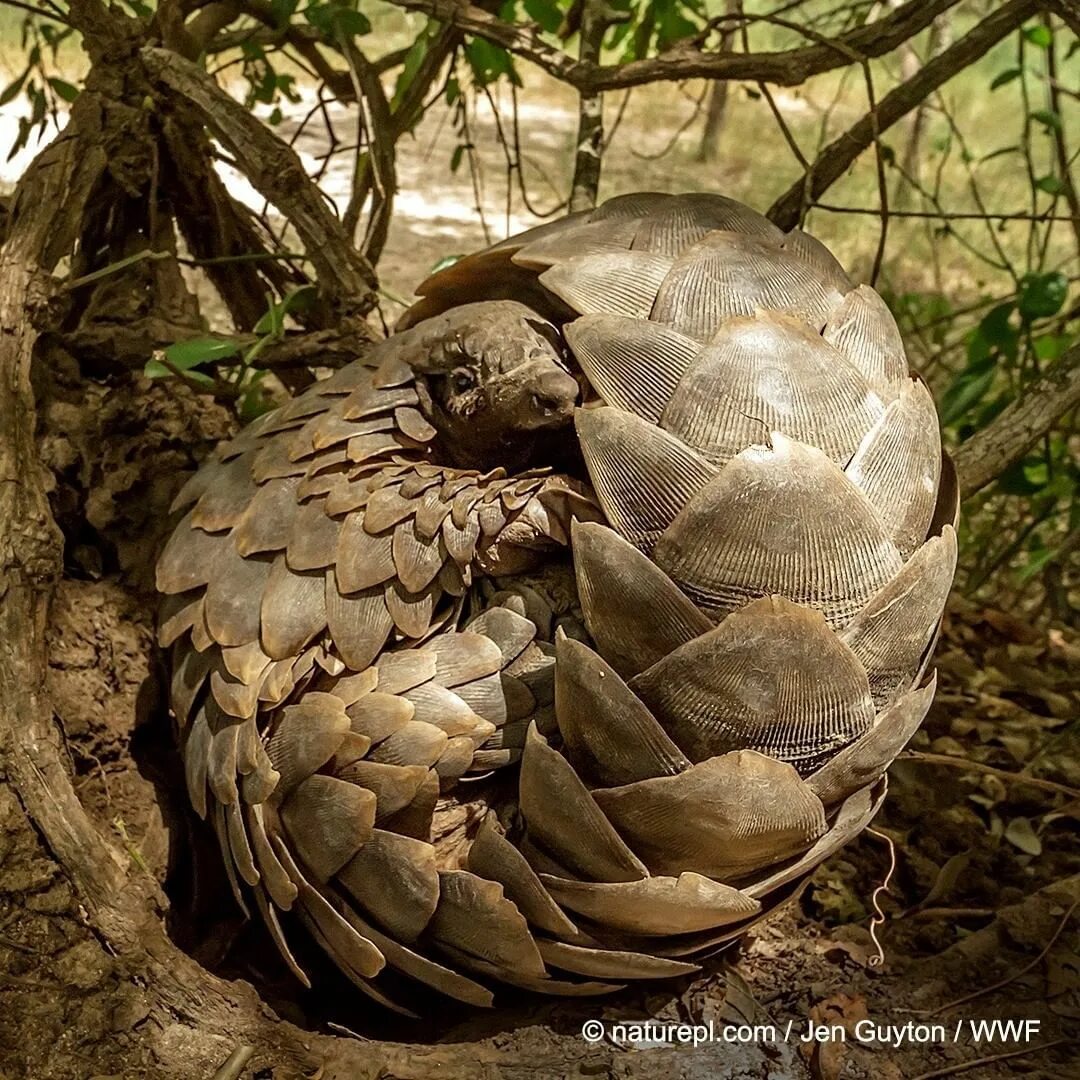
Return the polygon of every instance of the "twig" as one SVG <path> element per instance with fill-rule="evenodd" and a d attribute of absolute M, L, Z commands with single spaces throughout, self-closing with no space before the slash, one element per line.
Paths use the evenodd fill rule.
<path fill-rule="evenodd" d="M 238 1080 L 245 1066 L 254 1054 L 254 1047 L 247 1045 L 240 1045 L 231 1053 L 229 1057 L 213 1075 L 212 1080 Z"/>
<path fill-rule="evenodd" d="M 171 92 L 185 108 L 193 108 L 233 154 L 241 168 L 264 197 L 274 204 L 296 229 L 317 272 L 321 291 L 343 312 L 364 314 L 374 308 L 376 279 L 370 264 L 358 253 L 316 186 L 309 179 L 298 157 L 241 104 L 230 97 L 202 70 L 165 49 L 143 47 L 138 54 L 151 77 Z"/>
<path fill-rule="evenodd" d="M 931 1080 L 960 1073 L 982 1065 L 991 1064 L 1005 1060 L 1033 1054 L 1062 1045 L 1070 1040 L 1059 1039 L 1045 1043 L 999 1054 L 991 1055 L 953 1064 L 939 1069 L 926 1072 L 917 1075 L 911 1080 Z"/>
<path fill-rule="evenodd" d="M 818 74 L 844 66 L 845 60 L 835 46 L 847 47 L 871 58 L 884 56 L 931 24 L 933 20 L 956 4 L 959 0 L 910 0 L 883 18 L 860 25 L 826 45 L 815 44 L 799 48 L 750 54 L 687 48 L 684 42 L 656 56 L 620 64 L 605 64 L 577 59 L 543 40 L 536 27 L 502 18 L 464 0 L 390 0 L 399 9 L 424 12 L 469 34 L 484 38 L 537 65 L 548 74 L 587 94 L 663 81 L 679 81 L 695 78 L 765 81 L 775 85 L 799 85 Z"/>
<path fill-rule="evenodd" d="M 1076 900 L 1068 908 L 1046 945 L 1035 958 L 1019 970 L 988 987 L 980 989 L 929 1011 L 919 1010 L 922 1015 L 935 1016 L 976 999 L 993 993 L 1013 983 L 1035 968 L 1049 952 L 1067 925 L 1073 913 L 1080 904 L 1080 900 Z"/>
<path fill-rule="evenodd" d="M 992 908 L 960 907 L 928 907 L 902 913 L 896 917 L 897 921 L 907 919 L 954 918 L 984 918 L 996 915 L 996 909 Z"/>
<path fill-rule="evenodd" d="M 43 10 L 21 0 L 0 0 L 0 6 L 5 6 L 25 11 L 34 15 L 42 17 L 46 19 L 60 23 L 66 26 L 72 26 L 69 21 L 59 14 Z"/>
<path fill-rule="evenodd" d="M 1035 220 L 1042 222 L 1071 222 L 1080 218 L 1065 214 L 1018 212 L 998 212 L 994 211 L 978 212 L 923 211 L 890 209 L 889 216 L 918 219 L 949 220 L 981 220 L 1003 221 L 1016 220 L 1020 221 Z M 815 201 L 811 204 L 812 208 L 834 213 L 854 214 L 878 216 L 879 210 L 869 207 L 842 206 Z M 946 319 L 954 317 L 950 314 Z"/>
<path fill-rule="evenodd" d="M 1080 798 L 1080 791 L 1062 784 L 1002 769 L 964 758 L 913 750 L 908 750 L 901 754 L 898 760 L 907 760 L 935 765 L 943 765 L 964 770 L 983 772 L 1009 782 L 1022 783 L 1067 796 L 1071 799 Z"/>
<path fill-rule="evenodd" d="M 173 257 L 171 252 L 165 251 L 154 251 L 150 249 L 143 249 L 138 252 L 109 264 L 94 271 L 76 278 L 65 281 L 59 288 L 60 293 L 67 293 L 122 271 L 145 261 L 155 262 Z"/>
<path fill-rule="evenodd" d="M 959 71 L 969 66 L 1024 22 L 1038 7 L 1036 0 L 1011 0 L 973 27 L 971 31 L 930 61 L 912 78 L 896 87 L 881 99 L 875 116 L 866 115 L 832 142 L 818 155 L 809 174 L 809 198 L 816 199 L 846 172 L 863 151 L 873 144 L 875 137 L 917 106 Z M 805 174 L 772 204 L 767 216 L 784 230 L 797 225 L 807 182 Z M 876 55 L 864 44 L 862 52 L 868 59 Z M 839 66 L 845 59 L 837 55 L 833 66 Z M 853 34 L 836 41 L 850 41 Z M 935 5 L 926 4 L 927 13 Z M 884 20 L 871 26 L 883 26 Z"/>

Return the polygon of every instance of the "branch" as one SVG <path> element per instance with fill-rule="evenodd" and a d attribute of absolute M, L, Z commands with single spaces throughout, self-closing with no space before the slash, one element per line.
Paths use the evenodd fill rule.
<path fill-rule="evenodd" d="M 967 498 L 995 480 L 1004 470 L 1017 461 L 1067 413 L 1080 404 L 1080 344 L 1074 344 L 1047 373 L 1030 385 L 1025 394 L 1008 406 L 985 428 L 960 445 L 953 457 L 960 480 L 961 496 Z"/>
<path fill-rule="evenodd" d="M 976 61 L 1038 10 L 1039 0 L 1011 0 L 979 23 L 967 34 L 926 64 L 917 74 L 888 93 L 877 105 L 877 133 L 882 132 L 918 105 L 953 76 Z M 810 170 L 777 199 L 766 215 L 781 228 L 787 230 L 799 224 L 803 207 L 814 201 L 848 170 L 862 152 L 873 144 L 875 137 L 874 114 L 867 114 L 821 151 Z"/>
<path fill-rule="evenodd" d="M 247 178 L 294 226 L 316 270 L 321 290 L 341 314 L 365 314 L 375 306 L 375 275 L 369 263 L 357 252 L 319 190 L 306 174 L 297 154 L 198 68 L 167 50 L 145 47 L 138 54 L 151 77 L 177 97 L 176 107 L 192 108 L 226 146 Z"/>
<path fill-rule="evenodd" d="M 370 181 L 372 204 L 364 239 L 361 246 L 364 256 L 373 264 L 377 262 L 387 238 L 397 186 L 395 132 L 390 106 L 376 70 L 351 37 L 343 34 L 339 43 L 348 64 L 367 141 L 367 154 L 358 159 L 359 169 L 354 173 L 352 194 L 344 218 L 344 226 L 349 236 L 354 238 L 361 207 L 360 191 L 368 185 L 361 183 L 360 171 L 366 171 Z"/>
<path fill-rule="evenodd" d="M 1080 37 L 1080 2 L 1076 0 L 1048 0 L 1047 6 L 1055 13 L 1059 15 L 1077 37 Z"/>
<path fill-rule="evenodd" d="M 577 59 L 544 41 L 539 26 L 514 23 L 484 11 L 467 0 L 390 0 L 398 8 L 421 12 L 499 45 L 582 92 L 593 93 L 659 81 L 675 81 L 698 78 L 762 81 L 778 85 L 797 85 L 818 74 L 849 64 L 854 54 L 871 58 L 885 55 L 931 24 L 935 18 L 956 4 L 959 0 L 911 0 L 883 18 L 840 35 L 834 42 L 823 42 L 788 50 L 754 53 L 704 51 L 679 44 L 655 57 L 613 66 Z"/>

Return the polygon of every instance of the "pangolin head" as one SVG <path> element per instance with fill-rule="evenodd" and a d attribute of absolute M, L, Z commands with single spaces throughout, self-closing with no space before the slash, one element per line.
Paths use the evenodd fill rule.
<path fill-rule="evenodd" d="M 423 409 L 440 434 L 447 450 L 459 466 L 486 468 L 498 463 L 511 468 L 546 462 L 533 460 L 538 440 L 544 433 L 570 425 L 580 386 L 566 365 L 558 331 L 523 304 L 513 301 L 494 301 L 464 305 L 425 321 L 400 336 L 401 358 L 415 371 Z"/>

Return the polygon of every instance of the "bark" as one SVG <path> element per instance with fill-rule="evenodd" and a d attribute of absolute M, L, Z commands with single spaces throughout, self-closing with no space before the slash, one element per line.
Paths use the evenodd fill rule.
<path fill-rule="evenodd" d="M 985 428 L 971 437 L 957 449 L 954 458 L 960 481 L 961 497 L 967 498 L 991 483 L 1008 467 L 1021 459 L 1034 444 L 1055 426 L 1058 420 L 1080 404 L 1080 345 L 1073 345 L 1046 374 L 1031 385 L 1023 396 L 1009 405 Z"/>
<path fill-rule="evenodd" d="M 596 207 L 601 173 L 604 135 L 602 93 L 582 89 L 579 95 L 578 128 L 575 146 L 575 159 L 569 206 L 571 212 L 590 210 Z M 579 43 L 579 60 L 593 65 L 599 61 L 604 37 L 608 28 L 616 18 L 625 18 L 625 14 L 613 12 L 603 0 L 583 0 L 580 16 Z"/>

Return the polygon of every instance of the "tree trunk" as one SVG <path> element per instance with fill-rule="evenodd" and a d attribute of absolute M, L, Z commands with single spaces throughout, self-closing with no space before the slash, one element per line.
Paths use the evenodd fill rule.
<path fill-rule="evenodd" d="M 719 142 L 723 129 L 729 93 L 729 80 L 714 80 L 710 87 L 704 127 L 695 160 L 702 162 L 713 162 L 719 158 Z M 732 21 L 726 24 L 721 36 L 718 51 L 724 52 L 730 51 L 736 35 L 736 23 Z M 732 16 L 742 14 L 742 0 L 726 0 L 726 14 Z"/>

